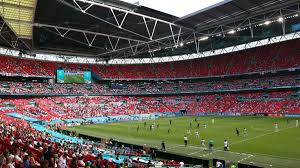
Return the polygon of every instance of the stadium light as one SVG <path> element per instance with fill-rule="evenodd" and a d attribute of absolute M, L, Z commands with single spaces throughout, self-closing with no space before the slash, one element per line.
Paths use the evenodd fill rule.
<path fill-rule="evenodd" d="M 227 33 L 229 34 L 233 34 L 236 33 L 236 30 L 231 30 Z"/>
<path fill-rule="evenodd" d="M 284 18 L 283 17 L 279 17 L 277 21 L 282 23 L 284 20 Z"/>
<path fill-rule="evenodd" d="M 182 42 L 180 42 L 179 46 L 182 47 L 184 46 L 184 43 Z"/>
<path fill-rule="evenodd" d="M 264 22 L 264 25 L 268 25 L 272 22 L 268 20 Z"/>
<path fill-rule="evenodd" d="M 208 40 L 209 37 L 207 36 L 203 36 L 205 37 L 202 37 L 198 40 L 203 41 Z"/>

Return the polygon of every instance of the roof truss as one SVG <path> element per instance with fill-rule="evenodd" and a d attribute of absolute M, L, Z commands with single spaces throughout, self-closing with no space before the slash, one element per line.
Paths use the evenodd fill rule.
<path fill-rule="evenodd" d="M 2 17 L 7 23 L 11 29 L 12 29 L 19 38 L 31 39 L 32 37 L 32 26 L 23 23 L 33 23 L 34 14 L 36 2 L 36 0 L 1 0 L 0 3 L 0 13 Z"/>

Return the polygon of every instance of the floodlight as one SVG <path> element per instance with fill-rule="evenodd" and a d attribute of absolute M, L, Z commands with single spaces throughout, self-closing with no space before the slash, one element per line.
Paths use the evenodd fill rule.
<path fill-rule="evenodd" d="M 279 17 L 277 21 L 279 22 L 283 22 L 284 20 L 284 18 L 283 17 Z"/>
<path fill-rule="evenodd" d="M 210 37 L 207 36 L 203 36 L 205 37 L 201 37 L 200 40 L 201 41 L 209 40 L 207 39 Z"/>
<path fill-rule="evenodd" d="M 231 30 L 227 33 L 229 34 L 233 34 L 236 33 L 236 30 Z"/>
<path fill-rule="evenodd" d="M 263 23 L 266 25 L 268 25 L 272 22 L 268 20 Z"/>

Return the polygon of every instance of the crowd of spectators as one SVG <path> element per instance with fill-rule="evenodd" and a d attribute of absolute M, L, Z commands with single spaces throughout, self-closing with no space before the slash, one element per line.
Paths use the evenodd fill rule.
<path fill-rule="evenodd" d="M 205 81 L 193 80 L 185 81 L 187 80 L 177 82 L 171 81 L 157 82 L 123 82 L 119 82 L 116 84 L 124 86 L 120 88 L 111 87 L 112 84 L 108 82 L 104 83 L 84 84 L 53 84 L 45 83 L 23 82 L 14 82 L 0 81 L 0 93 L 5 94 L 85 94 L 83 95 L 92 94 L 109 94 L 148 93 L 164 93 L 204 91 L 230 90 L 245 89 L 260 89 L 284 86 L 299 86 L 300 82 L 297 75 L 288 75 L 284 76 L 266 77 L 252 79 L 234 79 L 218 81 Z"/>
<path fill-rule="evenodd" d="M 280 70 L 280 69 L 297 68 L 300 64 L 300 58 L 298 48 L 300 41 L 299 39 L 255 48 L 236 52 L 217 56 L 190 60 L 167 63 L 150 64 L 132 65 L 94 65 L 92 68 L 93 72 L 97 73 L 101 78 L 123 79 L 121 78 L 130 79 L 138 78 L 142 79 L 147 78 L 179 78 L 192 77 L 207 76 L 228 75 L 232 75 L 244 73 L 257 72 Z"/>
<path fill-rule="evenodd" d="M 121 65 L 108 65 L 86 64 L 65 63 L 59 62 L 41 61 L 29 59 L 5 56 L 0 56 L 0 65 L 1 73 L 11 76 L 16 76 L 21 75 L 28 76 L 55 76 L 55 72 L 57 69 L 80 70 L 90 70 L 101 78 L 114 79 L 133 79 L 137 78 L 141 79 L 150 78 L 180 78 L 193 77 L 233 75 L 245 73 L 271 71 L 292 68 L 298 68 L 300 64 L 300 58 L 298 50 L 298 47 L 300 40 L 296 39 L 279 43 L 231 53 L 217 56 L 175 62 L 151 64 Z"/>
<path fill-rule="evenodd" d="M 7 117 L 0 119 L 0 168 L 35 168 L 39 167 L 46 168 L 68 168 L 66 167 L 75 168 L 81 167 L 88 168 L 107 168 L 130 167 L 137 167 L 141 168 L 152 167 L 159 165 L 160 167 L 165 166 L 180 166 L 182 163 L 172 160 L 157 160 L 153 157 L 151 157 L 151 152 L 143 149 L 135 149 L 127 147 L 118 144 L 109 139 L 104 142 L 96 142 L 85 139 L 80 143 L 74 143 L 64 140 L 56 142 L 51 139 L 52 135 L 45 132 L 40 132 L 30 127 L 30 126 L 27 122 L 17 119 Z"/>
<path fill-rule="evenodd" d="M 10 112 L 15 112 L 41 120 L 48 121 L 59 119 L 84 118 L 103 116 L 129 115 L 136 114 L 148 114 L 158 112 L 178 112 L 184 109 L 187 113 L 208 112 L 222 112 L 245 113 L 300 113 L 299 98 L 291 96 L 298 94 L 290 91 L 281 91 L 279 92 L 271 92 L 267 93 L 263 92 L 253 93 L 230 93 L 203 95 L 195 95 L 159 96 L 150 97 L 142 96 L 99 96 L 87 97 L 83 96 L 77 97 L 53 97 L 33 98 L 21 99 L 23 98 L 0 99 L 0 116 Z"/>

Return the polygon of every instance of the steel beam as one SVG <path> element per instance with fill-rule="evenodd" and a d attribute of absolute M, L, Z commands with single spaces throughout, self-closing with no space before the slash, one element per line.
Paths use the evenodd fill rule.
<path fill-rule="evenodd" d="M 113 38 L 125 40 L 129 40 L 139 42 L 146 42 L 144 41 L 135 39 L 119 36 L 103 33 L 97 32 L 95 32 L 84 30 L 73 28 L 59 26 L 47 24 L 37 23 L 33 24 L 34 26 L 39 27 L 43 27 L 52 28 L 57 30 L 64 30 L 68 32 L 71 31 L 82 33 L 95 35 L 99 36 L 103 36 Z M 64 34 L 59 31 L 59 33 L 62 37 Z"/>
<path fill-rule="evenodd" d="M 155 20 L 159 22 L 167 24 L 171 24 L 172 26 L 181 27 L 185 29 L 190 31 L 194 31 L 194 29 L 183 26 L 167 21 L 165 21 L 165 20 L 153 17 L 142 14 L 132 11 L 116 7 L 107 5 L 103 3 L 98 2 L 91 0 L 74 0 L 76 1 L 90 4 L 94 4 L 93 5 L 102 7 L 115 10 L 126 13 L 128 12 L 129 14 L 141 17 L 144 17 L 151 20 Z"/>

